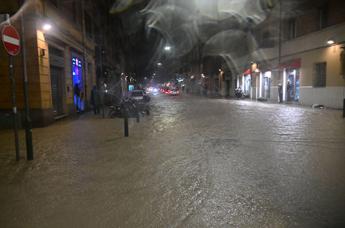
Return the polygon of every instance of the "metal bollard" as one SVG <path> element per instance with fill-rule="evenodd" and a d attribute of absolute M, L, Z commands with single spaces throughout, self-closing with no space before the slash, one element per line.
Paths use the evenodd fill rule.
<path fill-rule="evenodd" d="M 124 135 L 125 137 L 129 137 L 128 121 L 128 115 L 125 115 L 124 120 Z"/>
<path fill-rule="evenodd" d="M 136 122 L 139 123 L 140 121 L 140 113 L 138 112 L 136 116 Z"/>

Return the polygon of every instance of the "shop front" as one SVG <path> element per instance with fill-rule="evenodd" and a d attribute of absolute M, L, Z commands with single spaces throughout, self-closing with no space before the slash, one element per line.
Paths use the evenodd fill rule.
<path fill-rule="evenodd" d="M 251 95 L 251 87 L 252 87 L 251 85 L 252 81 L 251 83 L 251 78 L 250 69 L 249 69 L 245 71 L 242 76 L 242 87 L 243 95 L 246 97 L 250 97 Z"/>
<path fill-rule="evenodd" d="M 297 69 L 288 69 L 285 71 L 285 75 L 286 77 L 284 81 L 285 87 L 285 91 L 286 95 L 284 96 L 286 99 L 286 101 L 294 101 L 298 102 L 299 101 L 300 91 L 300 87 L 299 70 Z"/>
<path fill-rule="evenodd" d="M 73 98 L 75 107 L 77 111 L 77 112 L 82 111 L 84 111 L 85 107 L 85 98 L 84 89 L 83 70 L 83 63 L 80 57 L 74 54 L 72 56 L 72 73 L 73 93 Z"/>
<path fill-rule="evenodd" d="M 267 71 L 261 74 L 261 76 L 260 85 L 261 83 L 261 97 L 268 100 L 269 99 L 271 98 L 271 81 L 272 73 L 271 71 Z"/>
<path fill-rule="evenodd" d="M 281 69 L 283 69 L 283 101 L 288 102 L 299 102 L 300 98 L 300 76 L 301 60 L 299 59 L 295 59 L 281 65 Z"/>
<path fill-rule="evenodd" d="M 65 114 L 64 110 L 65 102 L 66 95 L 65 97 L 65 84 L 64 69 L 65 71 L 64 64 L 64 55 L 63 50 L 54 47 L 50 45 L 49 46 L 49 52 L 50 70 L 51 86 L 52 102 L 53 110 L 55 118 L 57 118 L 64 115 Z"/>

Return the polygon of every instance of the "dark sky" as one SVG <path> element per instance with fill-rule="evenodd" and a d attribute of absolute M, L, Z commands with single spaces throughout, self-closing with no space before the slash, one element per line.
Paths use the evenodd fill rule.
<path fill-rule="evenodd" d="M 126 36 L 126 41 L 128 45 L 126 57 L 127 70 L 136 73 L 137 78 L 142 78 L 147 77 L 157 70 L 157 62 L 163 62 L 163 67 L 171 73 L 178 69 L 169 68 L 169 63 L 178 62 L 178 59 L 188 53 L 196 46 L 199 40 L 206 44 L 202 51 L 206 55 L 224 55 L 232 59 L 238 59 L 249 53 L 253 45 L 252 37 L 248 37 L 248 22 L 250 21 L 253 27 L 260 25 L 265 19 L 269 13 L 270 9 L 264 9 L 267 0 L 252 0 L 230 1 L 204 0 L 195 1 L 179 0 L 172 1 L 140 0 L 117 0 L 113 5 L 111 12 L 121 19 Z M 325 0 L 317 0 L 313 1 L 305 0 L 284 0 L 284 11 L 296 14 L 300 11 L 304 11 L 310 9 L 310 1 L 313 4 L 321 4 Z M 175 49 L 170 58 L 164 53 L 163 48 L 167 43 Z M 244 63 L 238 62 L 230 64 L 241 67 Z"/>
<path fill-rule="evenodd" d="M 158 49 L 162 39 L 162 37 L 157 31 L 153 30 L 148 30 L 145 25 L 146 23 L 146 17 L 141 12 L 145 7 L 149 1 L 135 1 L 125 10 L 119 12 L 113 13 L 115 17 L 119 17 L 122 23 L 125 37 L 125 42 L 127 42 L 125 53 L 126 53 L 126 68 L 127 73 L 131 72 L 136 74 L 136 78 L 140 80 L 150 75 L 154 72 L 156 64 L 155 54 Z"/>

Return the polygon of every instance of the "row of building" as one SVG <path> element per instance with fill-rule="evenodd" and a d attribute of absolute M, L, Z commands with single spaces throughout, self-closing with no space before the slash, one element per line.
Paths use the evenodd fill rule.
<path fill-rule="evenodd" d="M 45 126 L 62 117 L 87 109 L 90 103 L 90 97 L 91 91 L 94 86 L 102 87 L 103 83 L 109 80 L 119 80 L 122 71 L 124 66 L 122 41 L 126 39 L 121 32 L 121 22 L 108 13 L 113 2 L 108 0 L 93 1 L 89 0 L 72 0 L 68 1 L 58 0 L 28 0 L 24 1 L 5 1 L 0 4 L 0 14 L 10 14 L 10 22 L 17 28 L 26 44 L 26 58 L 29 83 L 29 99 L 31 116 L 34 126 Z M 12 109 L 10 81 L 8 75 L 8 58 L 4 49 L 0 48 L 1 59 L 0 66 L 0 126 L 4 127 L 10 123 L 8 116 Z M 22 53 L 15 57 L 15 71 L 17 102 L 19 110 L 23 110 L 24 101 L 22 77 L 23 73 Z M 24 33 L 21 28 L 23 23 Z M 4 26 L 5 22 L 0 25 Z"/>
<path fill-rule="evenodd" d="M 339 0 L 330 0 L 326 1 L 312 1 L 303 8 L 292 9 L 285 5 L 283 1 L 278 1 L 262 22 L 253 28 L 249 29 L 239 40 L 238 45 L 253 47 L 243 54 L 221 53 L 214 55 L 208 55 L 207 47 L 203 49 L 197 47 L 184 58 L 190 64 L 180 70 L 190 77 L 189 86 L 196 93 L 206 93 L 210 95 L 233 96 L 235 88 L 241 88 L 245 96 L 252 99 L 259 99 L 272 101 L 291 102 L 307 105 L 320 104 L 332 108 L 342 108 L 345 95 L 345 1 Z M 237 42 L 230 39 L 224 42 Z"/>

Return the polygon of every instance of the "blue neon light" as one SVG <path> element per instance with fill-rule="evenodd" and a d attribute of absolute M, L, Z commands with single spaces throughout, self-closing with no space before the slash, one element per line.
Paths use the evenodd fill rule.
<path fill-rule="evenodd" d="M 84 110 L 84 104 L 83 81 L 82 62 L 79 58 L 75 57 L 73 57 L 72 60 L 72 76 L 74 92 L 74 102 L 76 106 L 76 108 L 80 111 Z"/>

